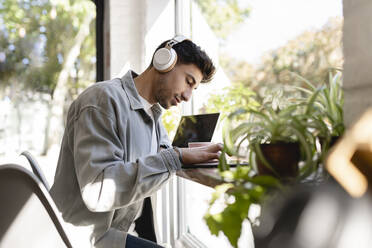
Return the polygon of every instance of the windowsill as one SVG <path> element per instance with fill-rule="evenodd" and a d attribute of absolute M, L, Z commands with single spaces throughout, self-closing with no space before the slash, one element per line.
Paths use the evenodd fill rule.
<path fill-rule="evenodd" d="M 176 248 L 206 248 L 206 246 L 202 243 L 193 235 L 189 233 L 184 233 L 177 241 Z"/>

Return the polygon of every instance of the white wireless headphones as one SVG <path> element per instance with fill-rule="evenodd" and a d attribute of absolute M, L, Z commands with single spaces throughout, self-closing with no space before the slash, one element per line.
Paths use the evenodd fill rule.
<path fill-rule="evenodd" d="M 181 35 L 178 35 L 169 41 L 165 46 L 165 47 L 159 49 L 155 52 L 153 60 L 153 65 L 156 70 L 163 73 L 168 72 L 173 69 L 177 61 L 177 55 L 176 51 L 172 48 L 175 44 L 179 43 L 187 39 L 187 38 Z"/>

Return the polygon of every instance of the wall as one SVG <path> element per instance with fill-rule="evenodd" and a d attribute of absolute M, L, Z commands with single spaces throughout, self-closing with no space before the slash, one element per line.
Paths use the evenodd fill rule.
<path fill-rule="evenodd" d="M 350 126 L 367 108 L 372 106 L 372 50 L 371 46 L 372 42 L 372 0 L 343 0 L 344 16 L 344 27 L 343 34 L 344 55 L 345 59 L 344 66 L 344 81 L 345 103 L 344 113 L 345 125 Z"/>
<path fill-rule="evenodd" d="M 162 41 L 171 38 L 174 34 L 174 1 L 168 0 L 159 0 L 155 1 L 147 0 L 107 0 L 106 6 L 109 6 L 110 19 L 105 21 L 110 24 L 106 26 L 105 33 L 109 33 L 105 41 L 106 57 L 108 53 L 110 58 L 106 58 L 106 66 L 109 62 L 109 72 L 106 76 L 106 79 L 124 75 L 128 69 L 132 69 L 140 74 L 149 64 L 153 53 L 158 44 Z"/>

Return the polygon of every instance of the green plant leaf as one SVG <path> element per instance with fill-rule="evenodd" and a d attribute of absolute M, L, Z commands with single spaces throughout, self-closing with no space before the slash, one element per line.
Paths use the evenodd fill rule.
<path fill-rule="evenodd" d="M 284 109 L 279 112 L 278 117 L 283 118 L 285 118 L 292 115 L 295 110 L 298 109 L 299 106 L 297 105 L 294 105 L 290 106 Z"/>
<path fill-rule="evenodd" d="M 318 87 L 313 93 L 310 97 L 308 101 L 306 110 L 305 114 L 308 115 L 310 115 L 314 109 L 314 105 L 313 105 L 320 92 L 323 90 L 323 87 Z"/>
<path fill-rule="evenodd" d="M 313 91 L 299 86 L 293 86 L 293 88 L 301 91 L 308 95 L 310 95 L 314 92 Z"/>
<path fill-rule="evenodd" d="M 227 162 L 226 157 L 226 149 L 224 148 L 221 153 L 219 157 L 219 161 L 218 168 L 220 172 L 222 172 L 229 169 L 230 167 Z"/>
<path fill-rule="evenodd" d="M 234 185 L 231 183 L 225 183 L 218 185 L 215 187 L 215 191 L 213 192 L 212 197 L 210 201 L 210 205 L 213 205 L 218 198 L 228 190 L 232 188 Z"/>
<path fill-rule="evenodd" d="M 221 214 L 217 215 L 219 216 L 214 215 L 214 216 L 208 213 L 206 215 L 205 213 L 204 220 L 205 220 L 208 227 L 212 235 L 218 236 L 219 231 L 221 230 L 221 226 L 220 221 L 215 220 L 217 219 L 220 220 L 221 218 Z"/>
<path fill-rule="evenodd" d="M 282 186 L 279 179 L 276 178 L 268 175 L 258 175 L 260 176 L 255 176 L 248 179 L 247 177 L 247 181 L 248 181 L 255 184 L 265 187 L 280 187 Z"/>
<path fill-rule="evenodd" d="M 311 82 L 298 74 L 293 72 L 289 72 L 290 74 L 299 79 L 301 79 L 299 80 L 305 83 L 305 84 L 313 90 L 317 89 L 316 88 Z"/>
<path fill-rule="evenodd" d="M 239 180 L 244 179 L 242 180 L 247 180 L 247 178 L 250 178 L 249 174 L 251 171 L 251 167 L 249 166 L 237 166 L 235 172 L 234 170 L 233 175 L 235 180 Z"/>

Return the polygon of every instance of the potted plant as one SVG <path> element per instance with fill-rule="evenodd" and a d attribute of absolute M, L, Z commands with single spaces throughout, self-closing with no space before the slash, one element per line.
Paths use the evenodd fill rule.
<path fill-rule="evenodd" d="M 320 152 L 322 154 L 321 158 L 323 162 L 329 149 L 344 132 L 345 128 L 343 120 L 343 111 L 344 95 L 342 87 L 342 77 L 341 70 L 335 68 L 336 73 L 329 72 L 329 78 L 327 83 L 317 87 L 311 82 L 297 74 L 291 73 L 302 82 L 307 87 L 293 87 L 304 93 L 304 98 L 298 98 L 298 103 L 302 103 L 316 92 L 319 92 L 314 100 L 313 114 L 313 119 L 317 124 L 316 126 L 318 131 L 317 136 L 322 148 Z"/>
<path fill-rule="evenodd" d="M 303 92 L 301 97 L 298 93 L 295 97 L 280 99 L 280 94 L 275 93 L 256 100 L 261 104 L 256 108 L 241 108 L 230 114 L 227 119 L 223 130 L 224 142 L 224 148 L 220 157 L 219 168 L 223 183 L 217 187 L 210 202 L 210 206 L 204 218 L 212 234 L 218 235 L 221 230 L 235 248 L 241 233 L 242 223 L 247 219 L 252 225 L 256 222 L 249 214 L 252 205 L 263 203 L 273 196 L 279 195 L 295 188 L 294 184 L 315 181 L 319 165 L 329 148 L 331 137 L 335 135 L 341 135 L 343 131 L 342 108 L 342 92 L 340 75 L 331 75 L 329 84 L 316 87 L 306 80 L 307 87 L 296 87 L 297 92 Z M 239 166 L 231 170 L 226 162 L 226 155 L 235 156 L 239 159 L 247 158 L 250 162 L 248 166 Z M 278 147 L 285 147 L 289 147 L 290 152 L 277 152 Z M 222 199 L 223 211 L 215 211 L 214 206 L 220 204 Z M 275 163 L 276 159 L 282 161 L 292 161 L 284 164 Z M 319 150 L 319 141 L 323 137 L 321 148 Z M 302 81 L 306 79 L 299 77 Z M 294 155 L 292 159 L 288 157 Z M 280 156 L 289 156 L 284 158 Z"/>
<path fill-rule="evenodd" d="M 224 135 L 225 152 L 230 155 L 241 157 L 241 149 L 244 144 L 247 149 L 244 153 L 248 156 L 250 163 L 258 174 L 265 174 L 274 176 L 283 179 L 290 179 L 303 178 L 307 176 L 314 166 L 313 156 L 316 151 L 314 136 L 310 127 L 314 127 L 312 117 L 312 106 L 319 92 L 311 97 L 310 97 L 306 103 L 296 104 L 291 103 L 281 104 L 279 100 L 271 97 L 270 100 L 260 99 L 261 106 L 257 109 L 240 109 L 229 115 L 226 125 L 224 127 Z M 242 114 L 248 115 L 247 120 L 233 127 L 234 119 Z M 223 160 L 220 164 L 221 170 L 225 170 Z M 299 168 L 300 161 L 302 161 L 302 166 Z"/>
<path fill-rule="evenodd" d="M 281 192 L 288 186 L 288 182 L 293 183 L 308 173 L 312 166 L 312 159 L 314 148 L 313 138 L 306 125 L 309 118 L 307 106 L 311 105 L 311 101 L 307 104 L 283 104 L 274 96 L 269 99 L 259 99 L 260 105 L 257 109 L 247 108 L 242 108 L 229 115 L 223 130 L 224 135 L 224 148 L 220 157 L 219 167 L 224 183 L 216 187 L 216 191 L 213 195 L 210 204 L 210 208 L 204 217 L 212 233 L 217 235 L 220 230 L 227 236 L 231 244 L 236 248 L 243 221 L 248 219 L 251 223 L 255 222 L 247 215 L 252 204 L 259 204 L 266 200 L 272 191 Z M 250 166 L 239 166 L 234 170 L 230 170 L 226 161 L 226 154 L 240 158 L 246 153 L 250 161 Z M 221 196 L 225 196 L 224 200 L 225 208 L 221 213 L 213 213 L 212 208 Z M 242 116 L 246 116 L 246 120 L 233 127 L 234 120 L 243 120 Z M 299 170 L 298 163 L 303 159 L 303 166 Z M 276 164 L 276 159 L 282 160 Z"/>

